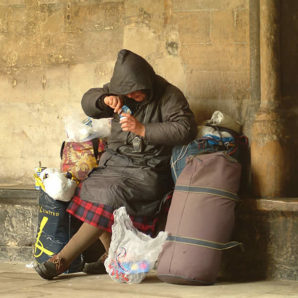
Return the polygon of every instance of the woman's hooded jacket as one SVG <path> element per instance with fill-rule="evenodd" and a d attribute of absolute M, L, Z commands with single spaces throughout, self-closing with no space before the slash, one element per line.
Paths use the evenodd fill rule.
<path fill-rule="evenodd" d="M 111 81 L 102 88 L 94 88 L 85 93 L 82 99 L 82 108 L 88 116 L 95 118 L 113 117 L 111 136 L 109 137 L 107 149 L 101 158 L 99 166 L 82 185 L 81 198 L 87 201 L 104 204 L 117 208 L 124 205 L 130 215 L 151 216 L 157 212 L 162 198 L 172 187 L 170 171 L 170 161 L 172 146 L 186 144 L 196 137 L 196 125 L 194 117 L 182 92 L 177 88 L 155 73 L 153 69 L 147 61 L 138 55 L 128 50 L 121 50 L 118 55 Z M 133 133 L 122 131 L 119 121 L 119 115 L 114 113 L 112 109 L 106 105 L 103 100 L 106 95 L 115 95 L 122 96 L 124 104 L 130 108 L 134 117 L 145 126 L 145 137 L 141 138 Z M 138 90 L 144 90 L 147 95 L 144 101 L 138 103 L 124 95 Z"/>

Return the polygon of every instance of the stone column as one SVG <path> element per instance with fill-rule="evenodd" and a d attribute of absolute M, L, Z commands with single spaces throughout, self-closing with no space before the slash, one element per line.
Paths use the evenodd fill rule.
<path fill-rule="evenodd" d="M 251 150 L 251 163 L 253 191 L 256 196 L 264 198 L 280 197 L 285 195 L 286 166 L 285 153 L 282 145 L 283 131 L 282 122 L 279 116 L 278 110 L 281 98 L 280 91 L 280 0 L 260 0 L 260 56 L 261 90 L 261 100 L 260 107 L 252 127 Z"/>

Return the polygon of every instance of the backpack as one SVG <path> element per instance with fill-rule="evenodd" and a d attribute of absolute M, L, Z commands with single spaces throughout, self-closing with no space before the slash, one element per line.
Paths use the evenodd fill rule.
<path fill-rule="evenodd" d="M 60 154 L 61 159 L 60 168 L 62 172 L 70 172 L 80 181 L 84 180 L 88 175 L 91 170 L 97 166 L 99 158 L 105 149 L 105 141 L 102 139 L 96 138 L 89 141 L 79 142 L 63 142 L 61 147 Z"/>

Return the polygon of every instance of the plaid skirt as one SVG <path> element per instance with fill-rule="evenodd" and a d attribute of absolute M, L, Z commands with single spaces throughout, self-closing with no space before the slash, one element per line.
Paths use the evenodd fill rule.
<path fill-rule="evenodd" d="M 114 222 L 114 218 L 113 213 L 114 209 L 112 207 L 102 204 L 97 204 L 82 200 L 80 197 L 81 183 L 77 188 L 74 196 L 67 209 L 67 212 L 82 221 L 92 225 L 98 228 L 106 231 L 111 233 L 111 228 Z M 153 217 L 135 216 L 130 216 L 134 226 L 140 231 L 146 234 L 151 236 L 155 234 L 157 225 L 159 218 L 167 216 L 171 199 L 172 197 L 172 192 L 167 194 L 162 204 L 161 209 L 159 213 Z"/>

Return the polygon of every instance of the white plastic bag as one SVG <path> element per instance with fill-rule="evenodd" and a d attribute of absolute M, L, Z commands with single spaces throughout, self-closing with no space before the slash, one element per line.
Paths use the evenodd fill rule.
<path fill-rule="evenodd" d="M 198 132 L 196 138 L 202 138 L 206 136 L 210 136 L 210 135 L 221 138 L 232 138 L 233 136 L 229 132 L 225 131 L 219 131 L 215 128 L 211 126 L 198 126 Z"/>
<path fill-rule="evenodd" d="M 75 191 L 77 184 L 75 181 L 66 177 L 65 174 L 58 170 L 53 168 L 47 168 L 40 173 L 40 178 L 42 185 L 43 190 L 52 198 L 55 200 L 63 201 L 65 202 L 69 202 L 72 198 L 75 192 Z"/>
<path fill-rule="evenodd" d="M 65 117 L 64 118 L 65 128 L 67 135 L 68 139 L 66 140 L 70 141 L 79 142 L 83 141 L 87 138 L 89 137 L 92 132 L 92 127 L 82 122 L 78 113 L 72 113 L 72 114 Z"/>
<path fill-rule="evenodd" d="M 111 118 L 103 118 L 99 119 L 92 119 L 92 135 L 99 138 L 105 138 L 110 136 L 111 132 Z"/>
<path fill-rule="evenodd" d="M 123 283 L 140 283 L 145 277 L 148 271 L 150 271 L 154 266 L 165 242 L 167 237 L 167 232 L 160 232 L 155 239 L 137 230 L 133 225 L 131 220 L 126 212 L 125 207 L 122 207 L 114 211 L 114 223 L 112 227 L 112 239 L 107 258 L 104 263 L 107 272 L 113 280 Z"/>
<path fill-rule="evenodd" d="M 227 128 L 233 130 L 238 133 L 242 132 L 241 131 L 241 124 L 230 117 L 230 116 L 219 111 L 215 111 L 212 116 L 210 120 L 206 120 L 208 124 L 218 126 Z"/>
<path fill-rule="evenodd" d="M 111 118 L 93 119 L 89 117 L 83 120 L 78 113 L 73 113 L 65 117 L 64 116 L 65 129 L 68 137 L 67 141 L 80 142 L 87 141 L 96 138 L 105 138 L 110 136 L 111 132 Z"/>

